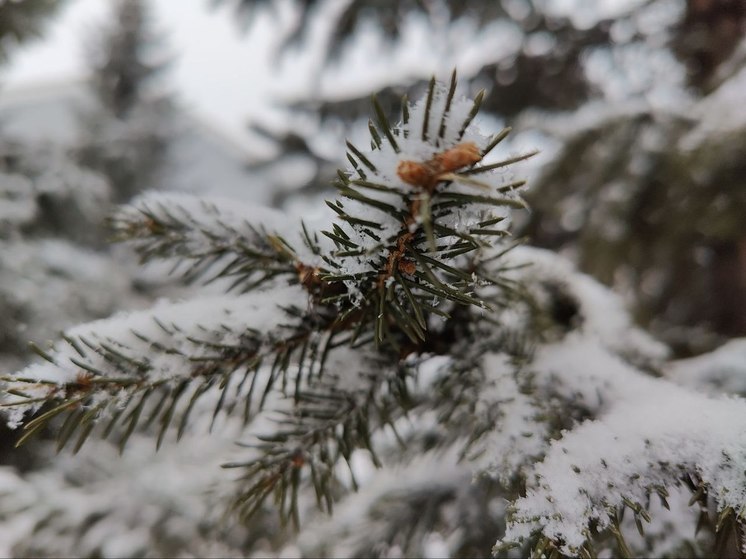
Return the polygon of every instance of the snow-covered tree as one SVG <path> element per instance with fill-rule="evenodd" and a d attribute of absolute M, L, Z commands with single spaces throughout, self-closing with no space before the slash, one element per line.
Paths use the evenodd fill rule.
<path fill-rule="evenodd" d="M 121 202 L 128 200 L 140 191 L 153 186 L 160 166 L 166 157 L 169 141 L 174 133 L 173 99 L 162 90 L 158 78 L 162 76 L 168 61 L 149 20 L 146 0 L 112 0 L 113 11 L 111 21 L 101 28 L 88 46 L 91 70 L 91 86 L 95 96 L 95 106 L 82 114 L 84 133 L 79 143 L 78 154 L 81 163 L 105 175 L 114 188 L 114 199 Z"/>
<path fill-rule="evenodd" d="M 125 263 L 114 261 L 105 240 L 109 234 L 104 221 L 114 205 L 115 190 L 105 176 L 83 164 L 67 146 L 52 142 L 21 140 L 0 127 L 0 252 L 3 256 L 0 260 L 0 368 L 4 373 L 26 364 L 33 354 L 27 342 L 51 338 L 72 324 L 110 315 L 119 305 L 143 304 L 148 299 L 138 292 Z M 22 38 L 38 27 L 40 17 L 53 13 L 62 2 L 40 2 L 32 1 L 0 3 L 0 28 L 3 32 L 1 49 L 12 47 L 12 37 Z M 14 462 L 23 469 L 38 466 L 37 448 L 32 453 L 16 454 L 0 451 L 0 463 Z M 110 138 L 88 138 L 89 147 L 105 144 Z M 145 138 L 141 135 L 119 143 L 115 149 L 124 150 L 128 141 L 132 143 Z M 9 436 L 4 428 L 0 436 L 0 445 L 5 447 Z M 0 62 L 4 62 L 5 50 L 0 51 Z M 142 161 L 129 158 L 130 163 L 138 164 Z M 136 149 L 148 147 L 143 144 Z"/>
<path fill-rule="evenodd" d="M 55 145 L 29 144 L 0 137 L 0 286 L 0 370 L 3 374 L 25 365 L 33 354 L 27 342 L 51 338 L 72 324 L 109 315 L 124 301 L 136 302 L 129 275 L 107 253 L 93 250 L 105 234 L 104 219 L 111 206 L 109 184 L 101 177 L 75 163 L 63 147 Z M 29 447 L 20 452 L 9 452 L 15 437 L 4 426 L 0 430 L 0 464 L 14 463 L 24 470 L 44 462 L 36 448 Z"/>
<path fill-rule="evenodd" d="M 64 4 L 66 0 L 1 0 L 0 5 L 0 64 L 5 62 L 13 48 L 24 41 L 41 35 L 44 21 L 56 12 Z"/>
<path fill-rule="evenodd" d="M 110 314 L 130 287 L 130 282 L 113 265 L 107 255 L 94 252 L 89 247 L 98 243 L 105 232 L 104 220 L 111 206 L 109 185 L 103 178 L 76 164 L 62 148 L 52 145 L 32 145 L 6 139 L 0 141 L 0 243 L 4 257 L 0 263 L 0 305 L 4 310 L 0 323 L 0 361 L 27 355 L 28 339 L 45 339 L 74 322 Z M 103 283 L 109 287 L 106 291 L 98 287 Z"/>
<path fill-rule="evenodd" d="M 446 85 L 432 81 L 421 99 L 404 105 L 394 126 L 377 102 L 369 148 L 347 143 L 348 168 L 339 172 L 328 217 L 293 224 L 282 213 L 229 201 L 150 193 L 122 208 L 113 219 L 115 229 L 146 261 L 164 259 L 187 278 L 203 278 L 227 290 L 71 328 L 57 345 L 37 350 L 43 359 L 6 379 L 3 403 L 10 424 L 22 428 L 21 443 L 49 426 L 57 433 L 58 447 L 70 446 L 82 455 L 52 459 L 50 470 L 22 478 L 10 470 L 3 473 L 1 540 L 10 555 L 158 555 L 457 556 L 629 556 L 734 555 L 743 551 L 743 519 L 746 508 L 746 401 L 730 393 L 744 367 L 722 368 L 722 354 L 708 361 L 667 363 L 667 349 L 633 326 L 618 298 L 557 255 L 510 241 L 511 211 L 525 206 L 512 167 L 532 154 L 499 152 L 509 129 L 485 135 L 474 122 L 483 94 L 470 101 L 457 92 L 455 77 Z M 149 436 L 158 455 L 141 450 Z M 112 457 L 117 445 L 124 453 L 119 462 Z"/>

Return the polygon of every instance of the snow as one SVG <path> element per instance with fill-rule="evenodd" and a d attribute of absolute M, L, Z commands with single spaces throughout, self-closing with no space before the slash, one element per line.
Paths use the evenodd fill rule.
<path fill-rule="evenodd" d="M 361 547 L 365 549 L 366 543 L 376 543 L 385 549 L 385 534 L 388 529 L 385 517 L 382 522 L 370 516 L 377 503 L 415 494 L 419 491 L 430 491 L 455 490 L 469 484 L 470 470 L 459 463 L 457 447 L 448 450 L 428 452 L 413 458 L 410 464 L 390 467 L 376 471 L 372 479 L 356 493 L 350 495 L 337 506 L 334 518 L 321 517 L 310 523 L 298 539 L 298 546 L 309 555 L 317 555 L 320 551 L 335 557 L 353 557 Z M 438 548 L 442 550 L 442 541 Z"/>
<path fill-rule="evenodd" d="M 0 554 L 7 556 L 37 556 L 45 549 L 54 549 L 58 555 L 95 555 L 105 557 L 141 556 L 240 556 L 227 539 L 223 545 L 215 543 L 215 533 L 225 533 L 223 504 L 233 474 L 221 474 L 220 463 L 236 454 L 234 439 L 240 426 L 233 422 L 207 438 L 202 431 L 176 445 L 168 445 L 155 454 L 151 436 L 136 434 L 129 441 L 127 451 L 121 456 L 115 446 L 103 441 L 92 441 L 75 457 L 63 454 L 55 456 L 56 470 L 27 473 L 22 477 L 7 468 L 0 469 L 0 493 L 3 499 L 3 517 L 0 523 Z"/>
<path fill-rule="evenodd" d="M 681 148 L 687 150 L 693 150 L 710 141 L 713 135 L 724 137 L 730 132 L 736 132 L 746 127 L 746 112 L 743 101 L 743 92 L 746 87 L 746 67 L 744 67 L 710 94 L 702 99 L 691 108 L 691 115 L 697 124 L 681 141 Z"/>
<path fill-rule="evenodd" d="M 746 448 L 743 444 L 742 434 L 746 428 L 746 406 L 742 400 L 727 398 L 713 399 L 643 375 L 586 343 L 579 342 L 576 346 L 566 343 L 563 348 L 548 348 L 539 359 L 538 369 L 551 367 L 552 377 L 567 382 L 568 396 L 577 395 L 594 410 L 596 419 L 588 421 L 564 433 L 560 440 L 553 442 L 543 462 L 536 466 L 526 496 L 518 499 L 504 541 L 519 541 L 538 529 L 555 540 L 564 542 L 561 549 L 564 553 L 575 554 L 587 538 L 589 522 L 596 520 L 600 528 L 609 526 L 609 515 L 627 499 L 644 504 L 648 493 L 656 487 L 678 486 L 681 475 L 687 472 L 700 476 L 707 485 L 709 493 L 718 500 L 718 511 L 732 505 L 737 515 L 743 511 L 746 494 L 743 472 L 746 467 Z M 587 364 L 584 371 L 581 361 Z"/>
<path fill-rule="evenodd" d="M 474 416 L 494 425 L 492 432 L 471 448 L 469 454 L 478 457 L 475 461 L 475 471 L 483 470 L 499 480 L 506 486 L 510 486 L 511 482 L 525 473 L 525 469 L 544 454 L 547 440 L 550 435 L 547 425 L 538 422 L 536 418 L 547 411 L 541 397 L 537 398 L 528 391 L 531 381 L 528 371 L 516 370 L 515 363 L 511 363 L 507 355 L 495 353 L 487 353 L 481 365 L 486 374 L 484 383 L 480 388 Z"/>
<path fill-rule="evenodd" d="M 667 363 L 663 373 L 672 381 L 695 390 L 702 390 L 712 393 L 718 393 L 746 395 L 746 338 L 737 338 L 729 341 L 710 353 L 686 359 L 681 359 Z"/>
<path fill-rule="evenodd" d="M 507 253 L 497 264 L 508 269 L 507 275 L 519 281 L 537 297 L 545 300 L 547 286 L 557 286 L 578 305 L 579 324 L 573 326 L 589 338 L 598 340 L 599 344 L 635 363 L 643 364 L 647 367 L 659 365 L 668 357 L 668 348 L 634 325 L 621 298 L 589 276 L 578 272 L 569 260 L 553 252 L 528 246 L 519 246 Z"/>
<path fill-rule="evenodd" d="M 52 385 L 8 381 L 31 397 L 43 396 L 67 383 L 75 383 L 82 371 L 79 363 L 82 358 L 89 366 L 115 378 L 137 378 L 134 374 L 142 375 L 142 379 L 150 383 L 189 378 L 195 366 L 195 359 L 208 358 L 217 351 L 209 344 L 218 343 L 225 347 L 246 343 L 243 338 L 253 329 L 268 335 L 289 319 L 278 305 L 304 307 L 308 296 L 298 287 L 275 288 L 271 297 L 260 291 L 241 296 L 228 295 L 199 298 L 180 303 L 160 302 L 151 309 L 133 312 L 121 312 L 111 317 L 69 329 L 65 334 L 76 342 L 76 346 L 60 345 L 48 352 L 54 363 L 42 361 L 30 365 L 11 377 L 36 381 L 50 381 Z M 9 426 L 16 427 L 21 422 L 26 412 L 38 410 L 40 403 L 25 404 L 23 397 L 6 395 L 5 402 L 18 402 L 8 411 L 7 418 Z M 124 372 L 106 359 L 106 354 L 94 348 L 110 346 L 136 362 L 141 363 L 144 369 Z M 110 398 L 112 402 L 127 402 L 131 392 L 126 388 Z M 166 350 L 153 351 L 160 343 Z"/>

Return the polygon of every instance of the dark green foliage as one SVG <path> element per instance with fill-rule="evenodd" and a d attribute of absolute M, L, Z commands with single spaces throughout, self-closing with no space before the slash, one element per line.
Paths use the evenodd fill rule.
<path fill-rule="evenodd" d="M 687 354 L 707 348 L 707 340 L 702 347 L 684 331 L 671 330 L 672 325 L 704 325 L 721 334 L 738 335 L 746 331 L 743 305 L 746 282 L 741 254 L 746 232 L 746 223 L 741 217 L 746 211 L 743 182 L 746 171 L 741 129 L 703 142 L 693 148 L 683 147 L 692 123 L 684 119 L 656 120 L 654 115 L 646 111 L 633 118 L 627 115 L 600 120 L 595 126 L 573 133 L 553 162 L 544 169 L 530 202 L 534 211 L 526 233 L 538 244 L 557 249 L 568 246 L 578 247 L 581 267 L 606 283 L 612 283 L 623 274 L 634 291 L 639 320 L 656 327 L 681 352 Z M 644 140 L 654 134 L 661 134 L 661 140 L 652 146 Z M 562 216 L 575 215 L 572 223 Z"/>
<path fill-rule="evenodd" d="M 54 15 L 64 4 L 66 0 L 25 0 L 21 1 L 5 1 L 0 4 L 0 64 L 5 63 L 15 47 L 19 44 L 31 38 L 38 38 L 42 33 L 45 20 Z"/>

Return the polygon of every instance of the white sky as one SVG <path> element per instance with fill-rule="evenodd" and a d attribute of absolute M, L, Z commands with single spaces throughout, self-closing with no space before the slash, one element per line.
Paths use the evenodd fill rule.
<path fill-rule="evenodd" d="M 170 71 L 171 87 L 178 94 L 183 105 L 206 121 L 219 128 L 250 152 L 267 148 L 247 134 L 247 122 L 253 119 L 274 121 L 269 106 L 281 98 L 307 98 L 317 93 L 332 99 L 349 93 L 367 93 L 402 77 L 423 78 L 434 73 L 444 79 L 455 66 L 465 75 L 472 73 L 485 62 L 482 58 L 497 58 L 516 45 L 491 27 L 478 32 L 473 22 L 443 27 L 435 34 L 422 18 L 410 17 L 404 23 L 403 42 L 393 49 L 377 29 L 368 26 L 345 51 L 339 64 L 328 68 L 322 80 L 319 74 L 327 39 L 337 11 L 346 5 L 345 0 L 331 0 L 324 4 L 325 15 L 313 19 L 302 49 L 286 52 L 279 58 L 272 55 L 296 16 L 291 0 L 272 0 L 276 15 L 264 13 L 256 19 L 249 32 L 242 30 L 230 1 L 214 11 L 208 8 L 212 0 L 149 0 L 156 29 L 164 31 L 169 50 L 178 56 Z M 83 43 L 100 22 L 106 21 L 110 2 L 103 0 L 67 0 L 62 12 L 52 21 L 44 40 L 28 43 L 15 51 L 11 65 L 0 75 L 1 85 L 9 89 L 82 77 L 86 72 Z"/>
<path fill-rule="evenodd" d="M 250 33 L 242 32 L 231 7 L 227 5 L 215 10 L 208 9 L 210 0 L 149 0 L 156 30 L 164 31 L 169 51 L 177 56 L 168 76 L 181 103 L 207 121 L 213 123 L 243 145 L 247 146 L 246 124 L 253 114 L 261 114 L 279 78 L 271 52 L 292 17 L 287 2 L 281 0 L 276 3 L 282 15 L 279 19 L 266 14 L 259 18 Z M 23 45 L 13 53 L 10 66 L 0 76 L 3 88 L 13 89 L 82 77 L 86 70 L 83 44 L 90 31 L 107 18 L 109 2 L 101 0 L 68 0 L 61 12 L 52 20 L 43 41 L 34 41 Z"/>

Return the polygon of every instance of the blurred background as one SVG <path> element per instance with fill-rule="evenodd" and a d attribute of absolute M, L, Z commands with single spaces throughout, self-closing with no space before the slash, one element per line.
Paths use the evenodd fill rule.
<path fill-rule="evenodd" d="M 746 332 L 746 0 L 51 0 L 0 0 L 0 374 L 23 367 L 32 357 L 28 340 L 43 344 L 68 326 L 126 309 L 149 307 L 156 298 L 188 296 L 192 287 L 164 280 L 155 268 L 142 268 L 126 248 L 111 244 L 105 220 L 114 207 L 151 188 L 231 197 L 305 216 L 321 210 L 337 168 L 345 166 L 345 137 L 360 145 L 366 140 L 372 93 L 393 116 L 403 94 L 418 98 L 432 75 L 445 80 L 456 67 L 464 95 L 488 91 L 479 120 L 489 133 L 509 125 L 515 129 L 495 158 L 538 148 L 539 154 L 512 172 L 528 179 L 531 211 L 516 213 L 515 237 L 559 252 L 624 297 L 637 322 L 671 347 L 673 357 L 687 357 L 709 351 Z M 154 529 L 152 555 L 227 555 L 229 550 L 261 548 L 254 540 L 283 532 L 271 526 L 252 532 L 232 548 L 195 547 L 195 533 L 209 529 L 210 502 L 188 491 L 210 473 L 204 439 L 152 457 L 152 442 L 124 458 L 103 443 L 88 454 L 88 463 L 55 457 L 52 443 L 10 450 L 18 435 L 0 427 L 0 462 L 28 475 L 29 503 L 50 502 L 50 510 L 22 550 L 30 557 L 60 546 L 62 532 L 79 551 L 84 533 L 92 556 L 126 556 L 135 553 L 126 530 L 117 525 L 113 540 L 98 521 L 111 512 L 98 506 L 121 507 L 133 530 Z M 170 494 L 145 516 L 141 502 L 161 500 L 160 493 L 125 501 L 158 459 L 164 469 L 141 493 L 160 487 L 180 467 L 184 485 L 170 491 L 193 499 L 185 506 Z M 480 551 L 494 544 L 495 527 L 485 525 L 486 512 L 473 522 Z M 13 531 L 24 515 L 9 515 L 0 527 L 0 555 L 5 554 L 3 529 Z M 0 495 L 6 499 L 8 469 L 0 468 Z M 85 507 L 76 494 L 93 495 Z M 65 523 L 85 525 L 80 535 Z M 51 478 L 44 468 L 51 463 L 57 467 Z M 47 545 L 39 538 L 50 525 Z M 109 476 L 125 481 L 107 485 Z"/>
<path fill-rule="evenodd" d="M 481 118 L 485 128 L 514 127 L 505 153 L 538 148 L 541 153 L 517 171 L 529 178 L 531 212 L 519 214 L 516 235 L 565 254 L 586 271 L 624 295 L 639 322 L 672 347 L 676 356 L 692 356 L 746 333 L 746 4 L 740 0 L 127 0 L 0 0 L 0 369 L 18 368 L 29 358 L 27 340 L 45 341 L 70 324 L 149 304 L 153 298 L 187 289 L 167 285 L 139 268 L 128 253 L 107 243 L 106 216 L 113 207 L 150 188 L 232 197 L 282 208 L 292 214 L 309 214 L 333 193 L 328 185 L 344 161 L 344 138 L 359 141 L 366 136 L 371 93 L 393 112 L 403 92 L 417 97 L 432 74 L 444 79 L 457 67 L 464 95 L 488 90 Z"/>

